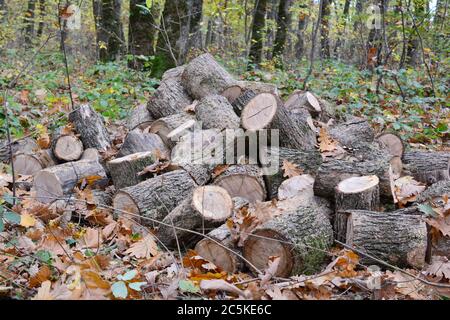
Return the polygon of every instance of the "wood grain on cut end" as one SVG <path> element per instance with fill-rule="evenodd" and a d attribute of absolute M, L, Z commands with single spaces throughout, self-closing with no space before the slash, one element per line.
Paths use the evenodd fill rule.
<path fill-rule="evenodd" d="M 205 219 L 213 221 L 222 221 L 230 216 L 232 212 L 233 208 L 233 202 L 231 197 L 228 192 L 224 188 L 217 186 L 204 186 L 195 189 L 193 193 L 193 206 L 200 212 L 201 212 Z"/>
<path fill-rule="evenodd" d="M 278 106 L 278 102 L 276 97 L 272 94 L 267 93 L 259 94 L 249 101 L 242 111 L 241 118 L 241 123 L 243 128 L 254 131 L 266 128 L 271 124 L 276 114 Z"/>
<path fill-rule="evenodd" d="M 382 133 L 376 137 L 376 139 L 391 155 L 396 156 L 401 158 L 403 155 L 404 150 L 404 146 L 403 142 L 401 138 L 395 134 L 391 133 Z"/>
<path fill-rule="evenodd" d="M 72 135 L 66 135 L 58 138 L 55 143 L 53 147 L 53 153 L 55 157 L 61 160 L 66 161 L 74 161 L 80 159 L 83 152 L 83 145 L 81 141 L 76 137 Z"/>

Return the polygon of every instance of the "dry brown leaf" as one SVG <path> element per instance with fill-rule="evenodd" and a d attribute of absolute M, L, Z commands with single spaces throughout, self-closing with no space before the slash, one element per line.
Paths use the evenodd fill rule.
<path fill-rule="evenodd" d="M 12 175 L 3 173 L 0 173 L 0 187 L 7 187 L 11 182 L 12 184 Z"/>
<path fill-rule="evenodd" d="M 285 177 L 292 178 L 292 177 L 301 175 L 303 172 L 304 171 L 300 168 L 297 167 L 299 166 L 295 164 L 290 162 L 287 160 L 283 160 L 282 169 L 284 172 L 283 177 Z"/>
<path fill-rule="evenodd" d="M 193 103 L 184 108 L 184 111 L 192 113 L 195 113 L 195 109 L 199 102 L 198 100 L 194 100 Z"/>
<path fill-rule="evenodd" d="M 435 276 L 440 278 L 444 277 L 449 280 L 450 280 L 450 262 L 448 258 L 447 257 L 439 256 L 433 256 L 431 265 L 426 269 L 426 274 Z"/>
<path fill-rule="evenodd" d="M 440 216 L 433 218 L 426 219 L 426 222 L 438 230 L 445 236 L 450 236 L 450 215 L 446 216 L 447 217 Z"/>
<path fill-rule="evenodd" d="M 411 202 L 415 201 L 417 195 L 425 190 L 426 186 L 415 180 L 410 176 L 405 176 L 398 179 L 394 181 L 394 191 L 395 197 L 396 202 L 398 202 L 402 205 L 406 204 L 407 202 Z"/>
<path fill-rule="evenodd" d="M 51 142 L 49 134 L 47 132 L 43 132 L 37 139 L 37 143 L 41 149 L 46 149 L 50 147 Z"/>
<path fill-rule="evenodd" d="M 44 282 L 50 279 L 51 275 L 51 271 L 49 267 L 47 265 L 43 265 L 45 266 L 40 267 L 37 273 L 31 277 L 30 278 L 29 283 L 30 287 L 34 288 L 39 286 Z"/>
<path fill-rule="evenodd" d="M 396 288 L 396 292 L 416 300 L 424 300 L 427 298 L 419 292 L 425 287 L 420 281 L 419 281 L 410 276 L 407 275 L 399 271 L 392 272 L 390 271 L 386 271 L 386 274 L 390 277 L 397 283 Z"/>
<path fill-rule="evenodd" d="M 105 281 L 99 274 L 91 270 L 83 270 L 82 272 L 81 270 L 81 275 L 82 279 L 87 287 L 88 288 L 109 290 L 110 286 L 109 282 Z"/>
<path fill-rule="evenodd" d="M 36 224 L 36 219 L 32 216 L 29 214 L 25 213 L 21 215 L 21 218 L 20 225 L 27 228 L 32 227 Z"/>
<path fill-rule="evenodd" d="M 200 283 L 200 289 L 205 291 L 212 290 L 216 290 L 230 292 L 242 297 L 246 296 L 245 295 L 244 291 L 243 291 L 234 285 L 229 283 L 226 281 L 222 279 L 213 279 L 207 280 L 209 279 L 205 280 L 201 280 Z"/>
<path fill-rule="evenodd" d="M 48 281 L 44 281 L 38 291 L 38 292 L 35 297 L 32 298 L 32 300 L 54 300 L 54 298 L 50 291 L 51 289 L 51 282 L 47 280 Z"/>
<path fill-rule="evenodd" d="M 88 228 L 87 227 L 86 232 L 83 236 L 84 243 L 86 247 L 91 248 L 98 248 L 102 242 L 102 235 L 101 230 L 92 228 Z"/>
<path fill-rule="evenodd" d="M 125 253 L 137 258 L 141 258 L 148 259 L 152 256 L 156 256 L 158 252 L 158 248 L 153 236 L 149 234 L 142 239 L 132 245 L 129 249 L 125 251 Z"/>
<path fill-rule="evenodd" d="M 229 168 L 229 165 L 219 165 L 215 167 L 212 172 L 212 178 L 215 178 L 222 174 L 224 172 Z"/>
<path fill-rule="evenodd" d="M 320 152 L 329 152 L 333 151 L 337 149 L 337 142 L 332 139 L 329 134 L 326 128 L 325 127 L 321 127 L 319 135 L 319 148 Z"/>
<path fill-rule="evenodd" d="M 261 276 L 261 286 L 264 286 L 275 276 L 278 269 L 279 264 L 281 260 L 280 257 L 276 257 L 273 256 L 269 257 L 268 266 L 268 267 L 265 271 L 264 275 Z"/>

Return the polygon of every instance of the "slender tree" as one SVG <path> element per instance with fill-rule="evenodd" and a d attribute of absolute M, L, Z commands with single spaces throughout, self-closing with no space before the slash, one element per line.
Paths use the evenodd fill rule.
<path fill-rule="evenodd" d="M 412 12 L 413 18 L 416 22 L 415 23 L 416 27 L 413 26 L 410 38 L 409 39 L 407 47 L 406 60 L 407 63 L 414 66 L 419 62 L 420 58 L 420 42 L 419 35 L 416 33 L 421 32 L 417 26 L 421 23 L 419 23 L 424 17 L 426 8 L 428 7 L 428 0 L 411 0 L 414 7 L 410 12 Z"/>
<path fill-rule="evenodd" d="M 329 27 L 329 21 L 331 12 L 330 7 L 331 0 L 324 0 L 323 3 L 321 15 L 320 34 L 320 49 L 321 57 L 324 58 L 330 58 L 330 50 Z"/>
<path fill-rule="evenodd" d="M 42 36 L 45 24 L 46 8 L 46 1 L 44 0 L 39 0 L 39 21 L 37 33 L 37 37 L 39 38 Z"/>
<path fill-rule="evenodd" d="M 306 29 L 308 18 L 307 14 L 302 10 L 306 10 L 307 6 L 304 2 L 300 5 L 300 7 L 301 11 L 299 15 L 297 34 L 297 41 L 295 45 L 295 55 L 296 59 L 301 60 L 305 52 L 305 43 L 304 39 L 305 35 L 304 33 Z"/>
<path fill-rule="evenodd" d="M 278 10 L 277 23 L 277 29 L 275 41 L 273 49 L 273 58 L 275 58 L 279 67 L 283 66 L 282 65 L 282 57 L 286 44 L 287 36 L 287 32 L 291 21 L 290 16 L 290 8 L 292 3 L 291 0 L 287 0 L 283 1 L 280 1 Z"/>
<path fill-rule="evenodd" d="M 28 4 L 26 14 L 25 12 L 24 23 L 25 26 L 24 30 L 24 34 L 25 46 L 30 47 L 34 36 L 35 12 L 36 3 L 35 0 L 28 0 Z"/>
<path fill-rule="evenodd" d="M 348 16 L 349 16 L 351 0 L 345 0 L 343 11 L 342 15 L 341 20 L 343 20 L 343 28 L 342 33 L 346 31 L 345 30 L 347 25 Z M 340 34 L 336 42 L 336 45 L 334 49 L 334 56 L 338 56 L 339 52 L 338 52 L 344 41 L 342 38 L 341 34 Z"/>
<path fill-rule="evenodd" d="M 112 61 L 117 59 L 123 52 L 125 42 L 121 20 L 121 0 L 93 0 L 94 14 L 96 26 L 97 40 L 98 56 L 101 61 Z"/>
<path fill-rule="evenodd" d="M 255 0 L 255 10 L 252 27 L 251 47 L 250 47 L 248 68 L 250 69 L 253 64 L 260 64 L 262 60 L 263 44 L 263 34 L 265 26 L 265 20 L 267 5 L 267 0 Z"/>

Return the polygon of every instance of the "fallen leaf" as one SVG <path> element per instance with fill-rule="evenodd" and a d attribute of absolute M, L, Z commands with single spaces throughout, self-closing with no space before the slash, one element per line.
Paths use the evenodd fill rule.
<path fill-rule="evenodd" d="M 440 278 L 444 277 L 449 280 L 450 280 L 450 262 L 447 257 L 439 256 L 433 256 L 432 258 L 432 262 L 428 268 L 425 270 L 426 274 L 435 276 Z"/>
<path fill-rule="evenodd" d="M 303 172 L 304 171 L 300 168 L 297 167 L 299 166 L 295 164 L 290 162 L 287 160 L 283 160 L 282 169 L 284 172 L 283 177 L 287 177 L 292 178 L 292 177 L 301 175 Z"/>
<path fill-rule="evenodd" d="M 148 259 L 152 256 L 156 256 L 158 252 L 157 244 L 156 243 L 152 235 L 149 234 L 139 241 L 133 244 L 129 249 L 125 251 L 125 253 L 135 257 L 137 258 L 141 258 Z"/>
<path fill-rule="evenodd" d="M 333 151 L 337 149 L 337 142 L 332 139 L 329 134 L 326 128 L 325 127 L 321 127 L 318 140 L 319 140 L 319 148 L 320 152 L 329 152 Z"/>
<path fill-rule="evenodd" d="M 200 289 L 205 291 L 212 290 L 218 290 L 223 291 L 230 292 L 242 297 L 245 295 L 244 291 L 243 291 L 234 285 L 229 283 L 226 281 L 222 279 L 212 279 L 210 280 L 201 280 L 200 283 Z"/>
<path fill-rule="evenodd" d="M 51 291 L 51 282 L 47 280 L 48 281 L 44 281 L 38 291 L 38 292 L 35 297 L 32 298 L 32 300 L 54 300 L 54 298 L 51 294 L 50 289 Z"/>
<path fill-rule="evenodd" d="M 27 228 L 32 227 L 36 224 L 36 219 L 32 216 L 26 213 L 21 215 L 20 224 L 22 226 Z"/>

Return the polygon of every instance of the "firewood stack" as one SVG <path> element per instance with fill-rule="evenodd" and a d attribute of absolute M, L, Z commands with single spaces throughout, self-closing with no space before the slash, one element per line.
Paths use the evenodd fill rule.
<path fill-rule="evenodd" d="M 317 273 L 327 261 L 327 253 L 335 239 L 399 266 L 418 267 L 424 264 L 427 250 L 435 248 L 428 243 L 427 226 L 422 212 L 415 207 L 388 212 L 382 212 L 385 203 L 396 204 L 394 181 L 406 172 L 425 184 L 446 183 L 449 179 L 450 153 L 405 152 L 401 139 L 389 132 L 377 136 L 366 119 L 354 117 L 337 117 L 331 104 L 308 92 L 296 91 L 283 102 L 275 85 L 236 80 L 209 54 L 202 54 L 185 65 L 167 71 L 156 91 L 145 106 L 141 105 L 132 112 L 127 122 L 128 134 L 120 145 L 115 144 L 101 116 L 88 105 L 81 105 L 69 115 L 76 133 L 56 131 L 49 149 L 40 151 L 36 145 L 14 144 L 15 173 L 34 176 L 33 187 L 39 200 L 45 203 L 69 196 L 81 181 L 90 180 L 92 189 L 114 184 L 116 191 L 111 204 L 119 216 L 129 214 L 142 225 L 156 229 L 156 235 L 168 248 L 195 248 L 196 252 L 230 273 L 248 268 L 255 272 L 266 269 L 270 258 L 280 257 L 276 276 L 285 277 L 304 272 Z M 266 134 L 268 144 L 260 137 L 256 148 L 249 140 L 260 133 Z M 270 136 L 279 131 L 279 145 Z M 364 256 L 363 263 L 378 263 Z M 111 150 L 117 151 L 111 159 Z M 229 150 L 236 151 L 229 157 Z"/>

